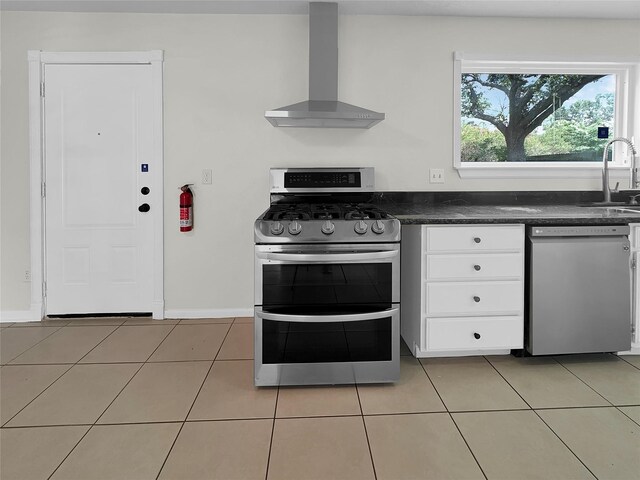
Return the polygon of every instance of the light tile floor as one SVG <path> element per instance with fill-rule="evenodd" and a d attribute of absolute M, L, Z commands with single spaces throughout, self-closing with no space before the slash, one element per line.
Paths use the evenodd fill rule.
<path fill-rule="evenodd" d="M 257 388 L 253 386 L 253 331 L 251 318 L 153 321 L 142 318 L 100 318 L 0 325 L 0 479 L 101 479 L 194 479 L 293 479 L 390 479 L 597 479 L 636 480 L 640 478 L 640 356 L 585 355 L 532 358 L 497 356 L 416 360 L 403 345 L 400 381 L 394 385 Z"/>

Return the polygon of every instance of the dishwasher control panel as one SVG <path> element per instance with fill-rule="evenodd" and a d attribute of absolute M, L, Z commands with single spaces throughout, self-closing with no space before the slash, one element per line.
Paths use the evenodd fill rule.
<path fill-rule="evenodd" d="M 627 225 L 592 225 L 590 226 L 534 226 L 528 227 L 528 235 L 534 237 L 560 237 L 591 236 L 621 236 L 630 234 L 630 227 Z"/>

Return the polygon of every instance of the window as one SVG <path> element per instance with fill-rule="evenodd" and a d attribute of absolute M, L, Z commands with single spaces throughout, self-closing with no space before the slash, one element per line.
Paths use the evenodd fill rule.
<path fill-rule="evenodd" d="M 454 94 L 455 98 L 454 133 L 454 165 L 462 176 L 555 177 L 595 176 L 599 174 L 606 139 L 598 138 L 598 127 L 609 127 L 609 140 L 615 136 L 629 137 L 633 135 L 633 113 L 629 104 L 630 83 L 637 74 L 637 64 L 618 62 L 569 62 L 558 60 L 523 60 L 511 58 L 498 60 L 457 53 L 454 58 Z M 628 169 L 630 161 L 626 146 L 616 142 L 609 154 L 612 169 Z"/>

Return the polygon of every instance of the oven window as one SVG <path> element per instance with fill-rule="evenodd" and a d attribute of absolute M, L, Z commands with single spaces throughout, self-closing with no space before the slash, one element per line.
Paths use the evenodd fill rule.
<path fill-rule="evenodd" d="M 307 322 L 301 323 L 263 320 L 263 364 L 321 363 L 346 362 L 390 361 L 392 356 L 392 318 L 388 317 L 382 319 L 348 322 Z"/>
<path fill-rule="evenodd" d="M 358 304 L 363 305 L 384 305 L 392 302 L 392 263 L 359 263 L 357 264 L 329 264 L 263 265 L 263 307 L 289 306 L 326 307 Z"/>

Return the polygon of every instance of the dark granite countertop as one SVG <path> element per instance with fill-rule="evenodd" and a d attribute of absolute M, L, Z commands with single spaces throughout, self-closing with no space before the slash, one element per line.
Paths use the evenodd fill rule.
<path fill-rule="evenodd" d="M 380 192 L 374 201 L 405 224 L 520 223 L 534 225 L 570 225 L 619 224 L 640 223 L 640 212 L 620 212 L 610 207 L 580 206 L 601 200 L 602 192 L 409 192 Z M 621 194 L 615 201 L 626 201 L 628 197 Z"/>
<path fill-rule="evenodd" d="M 471 205 L 465 206 L 439 205 L 399 204 L 385 207 L 388 212 L 400 220 L 402 224 L 438 224 L 483 223 L 517 223 L 541 225 L 560 225 L 617 224 L 640 223 L 640 213 L 618 212 L 609 208 L 595 207 L 584 207 L 573 205 L 524 205 L 520 206 L 506 205 Z"/>

